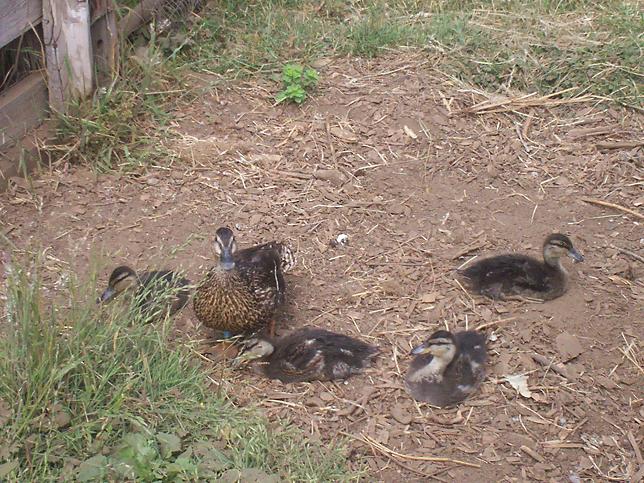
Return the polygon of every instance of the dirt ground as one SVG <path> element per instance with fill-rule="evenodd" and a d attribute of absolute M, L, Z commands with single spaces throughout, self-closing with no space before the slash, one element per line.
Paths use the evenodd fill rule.
<path fill-rule="evenodd" d="M 296 250 L 299 266 L 287 275 L 289 302 L 278 320 L 278 334 L 307 324 L 347 333 L 379 345 L 382 352 L 372 370 L 345 382 L 286 385 L 210 362 L 213 382 L 225 386 L 235 403 L 259 405 L 269 418 L 288 418 L 312 437 L 326 441 L 348 436 L 351 461 L 367 463 L 371 480 L 454 481 L 632 481 L 643 474 L 644 373 L 641 358 L 644 313 L 642 271 L 643 218 L 582 200 L 590 197 L 642 213 L 644 173 L 643 160 L 641 115 L 592 101 L 563 103 L 536 97 L 491 98 L 453 83 L 432 70 L 427 58 L 399 56 L 377 61 L 330 59 L 318 65 L 322 81 L 315 95 L 301 107 L 272 104 L 277 85 L 269 81 L 240 82 L 211 91 L 173 113 L 177 137 L 166 145 L 181 158 L 168 167 L 163 159 L 142 177 L 95 175 L 86 168 L 62 167 L 35 180 L 32 188 L 21 180 L 0 197 L 1 230 L 21 249 L 46 248 L 47 290 L 56 290 L 71 270 L 84 274 L 92 260 L 100 259 L 110 267 L 125 262 L 138 268 L 183 267 L 195 282 L 214 261 L 213 236 L 218 225 L 233 226 L 241 247 L 272 239 L 287 240 Z M 470 297 L 454 280 L 454 269 L 473 256 L 518 250 L 538 256 L 544 236 L 557 230 L 568 234 L 587 260 L 570 266 L 571 289 L 564 297 L 547 303 L 513 301 L 497 303 Z M 454 409 L 438 409 L 411 401 L 402 385 L 410 348 L 439 327 L 475 328 L 485 324 L 490 352 L 489 374 L 479 394 Z M 175 321 L 183 336 L 208 341 L 210 335 L 187 309 Z M 531 394 L 520 395 L 503 377 L 526 373 Z M 347 247 L 332 247 L 330 241 L 343 232 L 350 238 Z M 534 354 L 546 357 L 546 365 L 535 362 Z M 215 78 L 196 79 L 205 86 Z"/>

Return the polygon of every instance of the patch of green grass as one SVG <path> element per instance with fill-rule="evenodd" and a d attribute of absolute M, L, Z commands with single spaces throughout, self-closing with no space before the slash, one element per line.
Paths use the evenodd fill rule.
<path fill-rule="evenodd" d="M 615 0 L 599 3 L 586 0 L 558 0 L 504 1 L 484 0 L 436 1 L 402 0 L 386 2 L 379 0 L 360 0 L 356 2 L 300 0 L 285 1 L 269 0 L 264 2 L 217 1 L 203 12 L 204 20 L 195 31 L 194 47 L 186 50 L 181 60 L 194 69 L 224 73 L 233 77 L 260 72 L 276 72 L 284 62 L 295 61 L 309 64 L 323 56 L 345 54 L 373 57 L 402 46 L 418 47 L 436 57 L 438 68 L 468 83 L 491 91 L 511 89 L 549 94 L 571 88 L 570 96 L 583 91 L 633 106 L 641 106 L 643 15 L 638 3 L 630 0 Z"/>
<path fill-rule="evenodd" d="M 140 313 L 115 305 L 99 311 L 95 303 L 95 293 L 84 288 L 95 284 L 72 282 L 54 306 L 39 282 L 38 263 L 34 263 L 27 270 L 14 265 L 8 279 L 2 326 L 6 333 L 0 337 L 0 462 L 0 481 L 53 481 L 73 475 L 82 481 L 132 480 L 141 481 L 194 481 L 199 478 L 211 481 L 228 472 L 275 475 L 276 481 L 346 481 L 350 478 L 340 449 L 324 448 L 309 442 L 297 431 L 280 423 L 270 424 L 251 408 L 237 408 L 211 387 L 201 365 L 184 346 L 169 346 L 166 335 L 170 322 L 145 324 Z"/>
<path fill-rule="evenodd" d="M 46 148 L 54 159 L 88 165 L 100 172 L 112 170 L 132 171 L 153 163 L 163 164 L 163 159 L 172 159 L 170 153 L 164 149 L 161 139 L 172 137 L 166 127 L 171 116 L 167 112 L 175 99 L 182 94 L 179 69 L 172 69 L 170 64 L 166 62 L 163 53 L 153 40 L 148 48 L 129 46 L 123 51 L 119 77 L 110 85 L 97 90 L 92 97 L 70 105 L 67 114 L 58 114 L 57 140 Z"/>

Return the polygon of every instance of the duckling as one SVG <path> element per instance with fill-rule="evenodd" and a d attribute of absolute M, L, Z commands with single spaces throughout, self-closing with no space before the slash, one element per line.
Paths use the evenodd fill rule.
<path fill-rule="evenodd" d="M 277 340 L 264 337 L 245 340 L 241 358 L 248 360 L 257 360 L 254 369 L 271 379 L 278 379 L 285 383 L 301 382 L 317 380 L 324 381 L 336 379 L 345 379 L 353 375 L 358 374 L 371 365 L 372 360 L 379 352 L 378 348 L 351 337 L 321 329 L 305 327 Z"/>
<path fill-rule="evenodd" d="M 405 382 L 406 389 L 414 399 L 428 402 L 433 405 L 442 407 L 457 404 L 475 392 L 485 378 L 485 364 L 487 360 L 486 337 L 482 333 L 474 331 L 462 331 L 454 334 L 444 330 L 439 330 L 433 334 L 423 343 L 412 350 L 411 354 L 417 355 L 412 362 L 406 375 Z"/>
<path fill-rule="evenodd" d="M 169 311 L 169 316 L 173 315 L 187 304 L 190 293 L 189 287 L 190 283 L 188 279 L 180 277 L 175 273 L 169 270 L 145 272 L 139 275 L 131 268 L 127 266 L 119 266 L 111 273 L 108 283 L 108 287 L 103 292 L 98 301 L 101 304 L 109 301 L 126 291 L 133 292 L 135 304 L 146 317 L 161 315 L 160 311 Z M 166 295 L 171 291 L 172 295 Z"/>
<path fill-rule="evenodd" d="M 543 300 L 551 300 L 561 296 L 567 291 L 569 283 L 568 274 L 561 262 L 561 258 L 565 255 L 570 256 L 575 263 L 584 261 L 584 257 L 573 245 L 570 239 L 566 235 L 555 233 L 547 237 L 543 245 L 543 262 L 528 256 L 519 254 L 505 254 L 484 259 L 463 270 L 461 274 L 471 289 L 480 294 L 495 299 L 504 299 L 510 296 L 522 295 Z"/>
<path fill-rule="evenodd" d="M 272 242 L 238 251 L 233 233 L 229 228 L 223 227 L 217 230 L 215 240 L 215 250 L 219 257 L 218 264 L 209 271 L 196 290 L 193 302 L 194 311 L 199 321 L 209 328 L 224 332 L 224 337 L 230 337 L 232 333 L 243 334 L 251 334 L 267 326 L 271 335 L 275 332 L 273 316 L 276 310 L 285 300 L 286 286 L 283 275 L 295 266 L 296 260 L 290 248 L 282 243 Z"/>

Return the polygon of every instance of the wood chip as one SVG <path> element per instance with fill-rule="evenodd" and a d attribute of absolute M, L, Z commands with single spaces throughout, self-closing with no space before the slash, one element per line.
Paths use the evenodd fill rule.
<path fill-rule="evenodd" d="M 520 448 L 521 450 L 537 461 L 542 463 L 546 460 L 539 454 L 528 446 L 522 445 Z"/>

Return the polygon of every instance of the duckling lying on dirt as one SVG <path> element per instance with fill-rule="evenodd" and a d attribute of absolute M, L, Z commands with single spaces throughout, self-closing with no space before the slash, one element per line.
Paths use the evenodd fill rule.
<path fill-rule="evenodd" d="M 288 383 L 318 380 L 322 381 L 347 378 L 353 375 L 361 373 L 371 365 L 372 360 L 379 352 L 378 348 L 354 338 L 322 329 L 304 328 L 276 340 L 265 337 L 246 340 L 240 358 L 244 361 L 253 361 L 253 367 L 266 377 Z"/>
<path fill-rule="evenodd" d="M 405 379 L 405 385 L 408 392 L 414 399 L 428 402 L 436 406 L 449 406 L 459 403 L 474 393 L 485 378 L 485 364 L 487 360 L 486 338 L 484 334 L 474 331 L 462 331 L 454 334 L 444 330 L 440 330 L 431 335 L 426 341 L 412 350 L 411 354 L 417 355 L 411 363 Z"/>
<path fill-rule="evenodd" d="M 545 300 L 550 300 L 561 296 L 567 291 L 569 283 L 569 276 L 561 262 L 561 258 L 566 255 L 572 258 L 574 262 L 582 262 L 585 258 L 573 245 L 571 241 L 566 235 L 555 233 L 548 236 L 543 245 L 543 261 L 521 254 L 505 254 L 484 259 L 461 271 L 460 274 L 468 287 L 475 292 L 494 299 L 503 299 L 513 296 L 525 296 Z"/>

